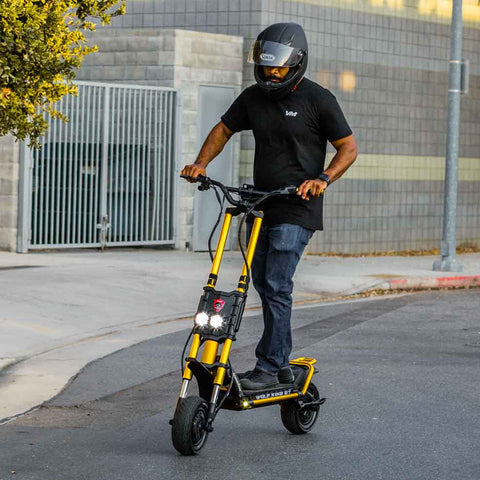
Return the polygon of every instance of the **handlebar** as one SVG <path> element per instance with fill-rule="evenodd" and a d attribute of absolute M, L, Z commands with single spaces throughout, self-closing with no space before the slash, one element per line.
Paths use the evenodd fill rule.
<path fill-rule="evenodd" d="M 235 206 L 242 207 L 250 207 L 263 197 L 280 196 L 288 196 L 296 193 L 298 187 L 294 186 L 288 186 L 268 192 L 257 190 L 251 185 L 244 184 L 242 187 L 235 187 L 227 186 L 220 182 L 211 178 L 201 175 L 195 178 L 187 175 L 179 175 L 183 178 L 201 183 L 198 188 L 200 190 L 207 190 L 213 186 L 217 186 L 224 194 L 229 203 Z M 231 194 L 239 195 L 240 199 L 235 199 Z"/>

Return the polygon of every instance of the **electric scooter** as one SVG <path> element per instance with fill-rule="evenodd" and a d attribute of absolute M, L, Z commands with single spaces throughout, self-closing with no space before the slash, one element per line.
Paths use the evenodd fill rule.
<path fill-rule="evenodd" d="M 311 381 L 314 374 L 316 359 L 301 357 L 289 362 L 295 378 L 291 383 L 281 383 L 264 390 L 246 390 L 242 388 L 240 381 L 230 362 L 230 351 L 240 326 L 245 307 L 250 277 L 250 269 L 263 219 L 263 212 L 255 208 L 270 197 L 295 195 L 296 187 L 292 186 L 268 192 L 256 191 L 253 186 L 230 187 L 208 177 L 200 176 L 195 180 L 199 182 L 199 190 L 214 189 L 218 200 L 221 205 L 220 213 L 209 240 L 209 248 L 212 261 L 211 270 L 194 318 L 194 325 L 185 345 L 182 355 L 183 381 L 171 424 L 173 446 L 183 455 L 197 454 L 205 444 L 209 433 L 213 431 L 213 423 L 220 408 L 239 411 L 276 404 L 280 404 L 282 424 L 293 434 L 304 434 L 311 430 L 317 419 L 320 406 L 325 402 L 325 398 L 321 398 L 316 387 Z M 238 231 L 239 244 L 243 259 L 243 266 L 236 290 L 226 292 L 215 289 L 232 219 L 240 215 Z M 241 238 L 242 227 L 248 215 L 253 216 L 253 224 L 246 253 L 242 245 Z M 226 208 L 214 258 L 210 246 L 213 234 L 221 219 L 225 198 L 231 206 Z M 199 396 L 186 396 L 193 377 L 197 380 Z M 183 359 L 191 338 L 189 356 Z M 224 195 L 220 200 L 219 189 Z"/>

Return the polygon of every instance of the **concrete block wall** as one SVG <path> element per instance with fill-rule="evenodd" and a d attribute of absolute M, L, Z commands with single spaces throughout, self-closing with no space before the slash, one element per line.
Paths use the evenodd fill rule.
<path fill-rule="evenodd" d="M 421 8 L 424 2 L 376 2 L 359 1 L 349 6 L 342 2 L 292 1 L 265 0 L 264 7 L 268 22 L 293 20 L 305 26 L 310 43 L 310 77 L 333 91 L 342 106 L 356 136 L 359 148 L 359 159 L 345 177 L 332 186 L 325 198 L 325 230 L 312 238 L 308 251 L 312 253 L 332 252 L 351 253 L 427 249 L 439 247 L 442 232 L 444 167 L 446 131 L 450 21 L 449 15 L 434 9 L 427 14 Z M 464 57 L 471 60 L 470 94 L 462 98 L 457 233 L 457 244 L 480 246 L 480 209 L 472 209 L 471 204 L 480 201 L 480 124 L 477 119 L 480 108 L 480 55 L 477 47 L 480 36 L 480 16 L 472 16 L 465 10 Z M 245 138 L 241 148 L 251 148 L 251 140 Z"/>
<path fill-rule="evenodd" d="M 18 205 L 19 156 L 19 144 L 11 135 L 0 137 L 0 250 L 14 251 L 16 249 L 17 231 Z"/>
<path fill-rule="evenodd" d="M 182 107 L 182 125 L 180 135 L 180 154 L 175 168 L 178 173 L 185 164 L 194 162 L 199 149 L 204 139 L 199 139 L 197 133 L 198 99 L 200 85 L 233 86 L 237 95 L 240 93 L 242 82 L 243 52 L 243 38 L 238 36 L 205 33 L 193 31 L 169 29 L 111 29 L 93 34 L 90 39 L 99 46 L 99 52 L 88 57 L 76 78 L 83 80 L 173 87 L 180 92 Z M 177 194 L 179 211 L 177 247 L 184 249 L 186 242 L 192 243 L 193 235 L 193 220 L 194 188 L 183 181 L 179 181 Z M 239 138 L 233 138 L 235 166 L 234 178 L 238 178 Z"/>
<path fill-rule="evenodd" d="M 158 86 L 174 87 L 175 47 L 175 30 L 113 29 L 99 30 L 89 36 L 89 40 L 99 46 L 99 52 L 86 57 L 82 66 L 76 75 L 78 80 Z"/>
<path fill-rule="evenodd" d="M 425 157 L 389 156 L 387 167 L 382 167 L 387 159 L 383 156 L 363 155 L 355 167 L 350 169 L 341 180 L 331 185 L 325 195 L 325 230 L 315 235 L 307 249 L 308 253 L 328 252 L 363 253 L 372 251 L 372 244 L 377 251 L 398 251 L 437 248 L 442 232 L 444 170 L 444 157 Z M 480 163 L 477 159 L 460 158 L 457 218 L 457 245 L 479 247 L 480 217 L 477 212 L 480 199 Z M 422 168 L 416 167 L 423 162 Z"/>
<path fill-rule="evenodd" d="M 243 56 L 243 38 L 238 36 L 210 34 L 199 32 L 176 30 L 175 53 L 175 70 L 174 87 L 180 91 L 182 96 L 182 155 L 180 168 L 184 165 L 194 162 L 204 138 L 198 138 L 197 125 L 199 89 L 200 85 L 234 86 L 236 95 L 241 92 Z M 190 184 L 182 181 L 179 184 L 179 247 L 184 248 L 186 242 L 192 244 L 193 236 L 193 226 L 194 190 Z M 238 178 L 240 137 L 236 136 L 232 140 L 234 144 L 234 178 Z"/>

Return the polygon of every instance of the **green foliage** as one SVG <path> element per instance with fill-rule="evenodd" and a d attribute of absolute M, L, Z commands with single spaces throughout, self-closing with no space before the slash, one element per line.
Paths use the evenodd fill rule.
<path fill-rule="evenodd" d="M 44 111 L 51 116 L 66 119 L 63 115 L 55 109 L 54 104 L 66 94 L 76 94 L 76 88 L 72 83 L 76 70 L 81 64 L 83 57 L 97 50 L 97 46 L 88 46 L 84 33 L 95 30 L 95 20 L 100 21 L 103 25 L 108 24 L 113 16 L 122 15 L 125 11 L 125 0 L 0 0 L 0 136 L 10 134 L 21 140 L 28 138 L 31 146 L 38 146 L 38 138 L 47 131 L 47 123 L 44 118 Z M 114 6 L 116 10 L 109 12 Z"/>

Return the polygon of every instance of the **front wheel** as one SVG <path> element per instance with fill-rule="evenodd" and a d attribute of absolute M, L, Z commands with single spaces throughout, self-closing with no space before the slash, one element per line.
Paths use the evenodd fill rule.
<path fill-rule="evenodd" d="M 286 429 L 295 434 L 304 434 L 310 431 L 317 420 L 320 405 L 313 405 L 301 407 L 296 402 L 292 401 L 293 402 L 281 403 L 281 416 L 282 422 Z M 316 387 L 313 383 L 310 383 L 305 396 L 305 401 L 307 402 L 318 401 L 320 398 L 319 393 Z"/>
<path fill-rule="evenodd" d="M 193 455 L 198 453 L 205 444 L 208 434 L 206 427 L 207 421 L 208 405 L 202 398 L 195 396 L 184 398 L 180 398 L 172 423 L 172 442 L 177 451 L 184 455 Z"/>

